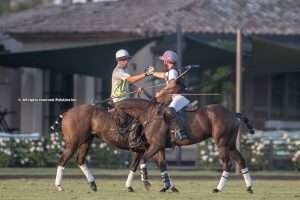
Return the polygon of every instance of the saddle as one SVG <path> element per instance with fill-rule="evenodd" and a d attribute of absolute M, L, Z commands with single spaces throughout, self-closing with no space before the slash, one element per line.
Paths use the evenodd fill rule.
<path fill-rule="evenodd" d="M 199 103 L 198 100 L 195 100 L 189 104 L 185 107 L 185 112 L 193 112 L 197 111 L 199 107 L 198 104 Z"/>
<path fill-rule="evenodd" d="M 128 135 L 129 148 L 132 150 L 137 152 L 144 151 L 146 147 L 147 143 L 144 133 L 142 124 L 139 123 L 138 120 L 131 117 L 127 114 L 116 108 L 110 110 L 111 114 L 112 113 L 117 125 L 118 129 L 118 133 L 123 137 Z"/>
<path fill-rule="evenodd" d="M 183 136 L 188 137 L 187 123 L 188 123 L 187 117 L 189 116 L 189 113 L 193 113 L 197 111 L 199 109 L 198 102 L 199 101 L 195 100 L 189 104 L 183 109 L 176 113 L 176 122 L 179 127 L 181 127 L 182 131 L 186 133 L 187 134 L 179 135 L 179 136 L 175 134 L 175 136 L 174 136 L 171 134 L 169 134 L 166 145 L 167 147 L 171 147 L 174 145 L 174 141 L 178 140 L 182 140 L 182 138 Z"/>
<path fill-rule="evenodd" d="M 124 135 L 128 134 L 131 128 L 131 126 L 134 121 L 134 119 L 130 117 L 126 113 L 119 110 L 115 108 L 111 109 L 109 111 L 112 115 L 115 121 L 118 128 L 118 132 L 119 134 L 124 136 Z"/>

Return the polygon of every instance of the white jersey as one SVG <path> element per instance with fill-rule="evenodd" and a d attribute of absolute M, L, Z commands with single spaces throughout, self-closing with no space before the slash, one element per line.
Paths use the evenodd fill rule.
<path fill-rule="evenodd" d="M 170 107 L 174 108 L 176 111 L 176 112 L 180 111 L 183 107 L 187 106 L 190 102 L 187 98 L 181 95 L 177 94 L 176 95 L 172 95 L 172 100 L 168 107 Z M 177 79 L 179 75 L 177 70 L 173 68 L 171 69 L 165 73 L 165 80 L 167 84 L 171 80 L 175 80 Z"/>
<path fill-rule="evenodd" d="M 178 75 L 178 71 L 177 70 L 172 68 L 173 69 L 171 69 L 167 72 L 165 74 L 165 80 L 168 85 L 168 81 L 178 79 L 176 78 L 180 75 Z"/>

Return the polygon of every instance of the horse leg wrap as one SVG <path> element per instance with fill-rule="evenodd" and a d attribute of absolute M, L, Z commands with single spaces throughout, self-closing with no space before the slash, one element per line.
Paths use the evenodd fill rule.
<path fill-rule="evenodd" d="M 222 176 L 217 187 L 218 190 L 221 191 L 222 191 L 224 187 L 226 182 L 227 182 L 229 176 L 229 172 L 225 171 L 223 171 Z"/>
<path fill-rule="evenodd" d="M 163 171 L 165 172 L 161 172 L 161 178 L 164 185 L 164 188 L 167 189 L 168 189 L 173 186 L 173 184 L 171 179 L 167 171 Z"/>
<path fill-rule="evenodd" d="M 79 167 L 82 171 L 86 177 L 88 182 L 90 183 L 95 181 L 95 179 L 93 175 L 92 175 L 90 171 L 86 165 L 87 164 L 82 164 L 84 165 L 80 165 Z"/>
<path fill-rule="evenodd" d="M 142 163 L 144 164 L 140 164 L 140 169 L 141 177 L 141 181 L 143 181 L 143 182 L 148 180 L 148 173 L 147 169 L 146 164 Z"/>
<path fill-rule="evenodd" d="M 135 172 L 134 172 L 130 170 L 128 176 L 127 180 L 125 184 L 126 187 L 128 188 L 132 186 L 132 184 L 134 177 Z"/>
<path fill-rule="evenodd" d="M 64 167 L 62 166 L 58 166 L 57 169 L 56 177 L 55 182 L 55 186 L 61 186 L 63 174 Z"/>
<path fill-rule="evenodd" d="M 247 187 L 251 187 L 252 185 L 252 181 L 248 168 L 245 168 L 241 170 L 241 172 L 243 175 L 245 183 Z"/>

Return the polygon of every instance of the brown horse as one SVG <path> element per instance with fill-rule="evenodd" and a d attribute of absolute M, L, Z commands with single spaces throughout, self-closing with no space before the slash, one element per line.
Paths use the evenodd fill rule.
<path fill-rule="evenodd" d="M 220 105 L 209 105 L 198 109 L 194 112 L 186 112 L 186 127 L 190 138 L 183 141 L 176 141 L 175 144 L 179 146 L 186 145 L 195 144 L 212 137 L 218 148 L 219 153 L 219 157 L 222 162 L 223 173 L 218 185 L 212 192 L 219 192 L 223 189 L 228 177 L 231 166 L 231 159 L 237 163 L 243 176 L 249 193 L 253 193 L 252 186 L 252 182 L 245 160 L 236 147 L 236 141 L 240 125 L 240 121 L 243 121 L 252 134 L 254 133 L 253 127 L 249 124 L 248 119 L 239 114 L 231 112 L 222 106 Z M 161 123 L 164 119 L 160 116 L 164 116 L 163 107 L 159 107 L 153 108 L 150 101 L 139 99 L 133 99 L 129 100 L 124 100 L 119 107 L 121 109 L 144 124 L 145 134 L 148 135 L 147 140 L 150 145 L 141 158 L 141 168 L 146 170 L 142 170 L 142 179 L 147 180 L 146 168 L 144 166 L 148 160 L 157 153 L 157 163 L 161 170 L 165 187 L 162 191 L 166 190 L 173 186 L 173 185 L 166 170 L 166 163 L 164 153 L 164 149 L 166 145 L 169 132 L 165 130 L 169 128 L 167 123 Z"/>
<path fill-rule="evenodd" d="M 128 149 L 128 137 L 120 135 L 113 115 L 105 109 L 99 108 L 92 105 L 84 105 L 74 107 L 65 113 L 62 120 L 62 130 L 66 147 L 58 163 L 57 172 L 55 183 L 58 190 L 62 190 L 61 183 L 64 166 L 78 148 L 77 163 L 85 175 L 93 191 L 97 189 L 94 178 L 85 164 L 85 158 L 91 142 L 94 137 L 99 137 L 107 143 L 122 149 Z M 141 165 L 142 179 L 146 187 L 149 187 L 146 167 L 146 163 L 153 155 L 155 163 L 160 167 L 164 188 L 160 191 L 165 191 L 170 188 L 174 191 L 177 191 L 171 181 L 167 172 L 167 168 L 164 149 L 169 138 L 168 125 L 165 121 L 161 106 L 145 100 L 138 99 L 124 100 L 121 105 L 121 109 L 137 119 L 143 124 L 145 134 L 149 147 L 144 153 L 135 153 L 133 161 L 131 164 L 131 171 L 128 177 L 126 184 L 130 191 L 132 190 L 131 185 L 133 175 L 138 165 L 139 160 L 142 160 Z M 221 106 L 214 105 L 200 109 L 195 113 L 190 113 L 188 116 L 190 139 L 184 143 L 178 142 L 177 145 L 184 145 L 196 143 L 208 138 L 213 137 L 220 150 L 220 157 L 224 163 L 223 167 L 224 171 L 228 173 L 229 169 L 229 156 L 239 163 L 241 169 L 243 169 L 246 176 L 250 177 L 246 170 L 246 165 L 244 160 L 234 146 L 239 122 L 233 114 Z M 216 191 L 221 191 L 224 180 L 222 178 Z M 248 191 L 251 191 L 251 181 L 247 180 Z"/>
<path fill-rule="evenodd" d="M 77 150 L 77 156 L 76 161 L 79 167 L 85 175 L 90 186 L 93 191 L 97 190 L 95 179 L 86 165 L 85 160 L 88 151 L 94 137 L 101 138 L 106 143 L 125 150 L 129 150 L 128 139 L 128 135 L 123 135 L 119 134 L 114 112 L 108 112 L 107 109 L 85 104 L 85 105 L 76 106 L 67 111 L 62 115 L 60 115 L 59 120 L 56 121 L 54 126 L 51 127 L 52 131 L 57 131 L 61 122 L 61 128 L 65 144 L 65 148 L 58 162 L 55 185 L 59 191 L 63 191 L 62 183 L 63 170 L 68 161 Z M 127 191 L 133 191 L 131 184 L 133 177 L 133 175 L 137 168 L 141 157 L 144 151 L 140 152 L 133 152 L 133 157 L 130 166 L 130 174 L 126 183 Z M 155 142 L 155 137 L 151 136 L 157 132 L 147 131 L 150 128 L 145 128 L 147 135 L 147 141 L 151 142 Z M 159 127 L 165 124 L 162 117 L 160 117 L 159 126 L 158 128 L 165 132 L 167 131 L 167 126 Z M 159 159 L 164 159 L 163 155 L 160 151 L 153 159 L 159 165 Z M 149 189 L 150 185 L 146 177 L 142 179 L 147 190 Z M 172 191 L 177 191 L 176 187 L 172 187 Z M 150 107 L 148 107 L 148 113 L 150 113 Z M 153 109 L 155 106 L 151 106 Z"/>

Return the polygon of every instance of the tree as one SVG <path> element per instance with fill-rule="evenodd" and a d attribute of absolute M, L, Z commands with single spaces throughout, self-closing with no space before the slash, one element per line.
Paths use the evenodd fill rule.
<path fill-rule="evenodd" d="M 218 103 L 222 102 L 222 104 L 226 107 L 230 109 L 233 109 L 233 101 L 234 85 L 232 81 L 231 80 L 231 68 L 228 66 L 222 66 L 212 70 L 207 70 L 204 72 L 204 76 L 206 81 L 204 85 L 202 85 L 202 91 L 205 92 L 221 93 L 223 95 L 221 96 L 213 96 L 209 99 L 214 103 Z"/>

